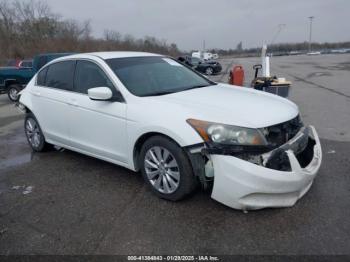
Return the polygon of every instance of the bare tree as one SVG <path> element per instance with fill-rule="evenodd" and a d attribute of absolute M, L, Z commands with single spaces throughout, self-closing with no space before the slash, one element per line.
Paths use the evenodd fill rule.
<path fill-rule="evenodd" d="M 0 60 L 8 58 L 29 58 L 39 53 L 50 52 L 82 52 L 108 50 L 140 50 L 163 53 L 167 54 L 172 53 L 180 53 L 175 45 L 167 45 L 165 40 L 161 41 L 153 37 L 148 37 L 137 39 L 130 34 L 123 35 L 116 31 L 110 30 L 106 30 L 102 39 L 97 39 L 91 36 L 91 26 L 90 21 L 79 22 L 75 20 L 68 20 L 53 12 L 48 4 L 42 0 L 14 0 L 10 2 L 7 0 L 0 0 Z"/>

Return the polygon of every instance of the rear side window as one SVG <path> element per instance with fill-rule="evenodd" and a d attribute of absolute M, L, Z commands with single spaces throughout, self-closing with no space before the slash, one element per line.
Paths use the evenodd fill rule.
<path fill-rule="evenodd" d="M 45 68 L 38 73 L 37 78 L 37 85 L 40 86 L 45 86 L 46 76 L 48 69 L 47 67 Z"/>
<path fill-rule="evenodd" d="M 107 76 L 102 69 L 101 69 L 94 63 L 87 61 L 78 61 L 77 63 L 75 75 L 74 86 L 75 91 L 80 93 L 87 94 L 87 90 L 91 88 L 100 87 L 109 87 L 114 93 L 115 89 L 113 85 Z"/>
<path fill-rule="evenodd" d="M 49 66 L 46 77 L 46 86 L 59 89 L 66 90 L 72 90 L 73 88 L 73 82 L 75 65 L 75 61 L 64 61 L 62 62 L 58 62 Z"/>

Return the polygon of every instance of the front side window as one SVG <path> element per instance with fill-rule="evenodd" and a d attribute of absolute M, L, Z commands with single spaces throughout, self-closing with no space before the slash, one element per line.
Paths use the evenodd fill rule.
<path fill-rule="evenodd" d="M 49 66 L 46 77 L 46 86 L 59 89 L 66 90 L 72 90 L 73 88 L 73 81 L 75 65 L 75 61 L 61 61 L 63 62 L 58 62 L 53 64 Z"/>
<path fill-rule="evenodd" d="M 147 96 L 162 95 L 171 93 L 180 92 L 191 89 L 213 85 L 214 83 L 172 59 L 166 57 L 162 57 L 135 57 L 110 59 L 106 60 L 107 63 L 125 86 L 131 93 L 137 96 Z"/>
<path fill-rule="evenodd" d="M 115 89 L 113 85 L 109 79 L 103 71 L 94 63 L 87 61 L 78 61 L 77 63 L 74 82 L 74 89 L 75 91 L 80 93 L 87 94 L 87 90 L 91 88 L 100 87 L 109 87 L 112 91 L 112 93 Z"/>

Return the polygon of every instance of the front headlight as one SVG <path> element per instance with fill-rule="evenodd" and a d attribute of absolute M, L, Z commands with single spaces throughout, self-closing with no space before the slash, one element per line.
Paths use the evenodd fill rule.
<path fill-rule="evenodd" d="M 256 129 L 234 126 L 203 121 L 199 120 L 191 119 L 186 120 L 198 133 L 206 143 L 210 141 L 216 143 L 228 145 L 266 145 L 268 144 L 264 136 L 260 130 Z"/>

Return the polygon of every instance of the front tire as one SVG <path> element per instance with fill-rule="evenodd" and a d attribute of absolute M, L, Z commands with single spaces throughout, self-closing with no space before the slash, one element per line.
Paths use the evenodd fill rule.
<path fill-rule="evenodd" d="M 178 146 L 174 141 L 162 136 L 154 136 L 145 142 L 141 150 L 140 157 L 140 164 L 143 177 L 146 183 L 153 192 L 159 197 L 168 200 L 177 201 L 182 199 L 194 191 L 197 185 L 197 182 L 192 169 L 190 162 L 182 148 Z"/>
<path fill-rule="evenodd" d="M 20 88 L 18 85 L 10 85 L 8 89 L 8 98 L 13 102 L 17 102 L 19 100 L 19 96 Z"/>
<path fill-rule="evenodd" d="M 27 140 L 32 149 L 36 152 L 40 152 L 47 151 L 51 146 L 50 144 L 46 143 L 44 135 L 35 116 L 31 113 L 28 113 L 25 118 L 24 127 Z"/>
<path fill-rule="evenodd" d="M 208 67 L 207 69 L 206 67 L 205 74 L 209 76 L 212 75 L 213 75 L 214 71 L 212 67 Z"/>

